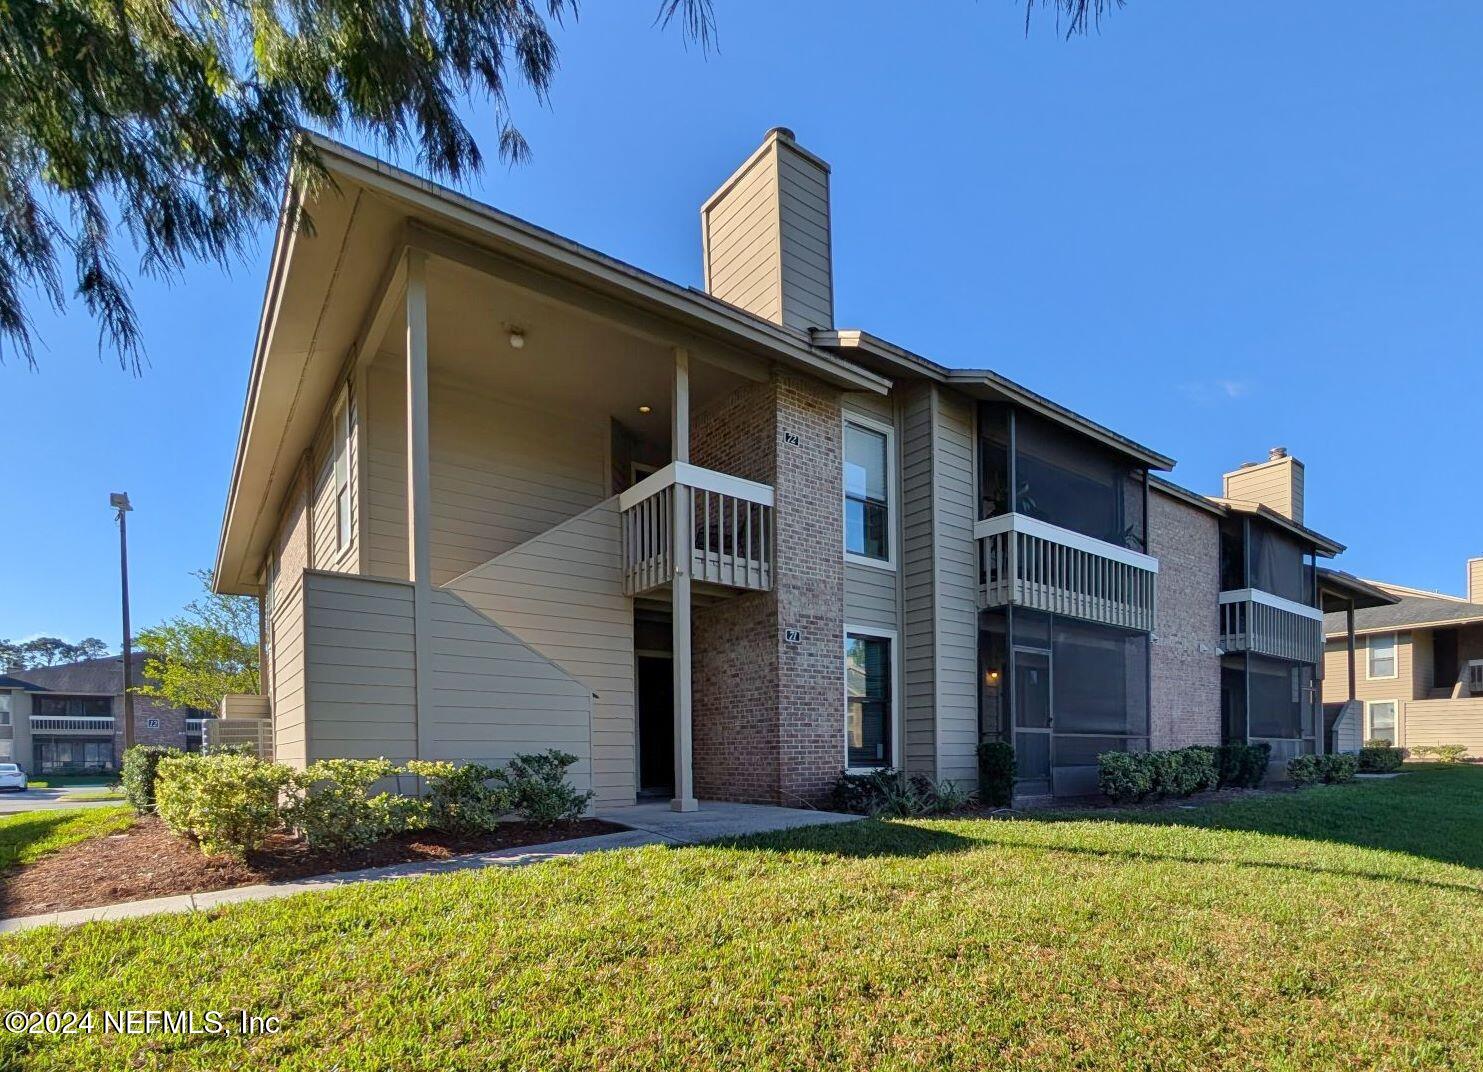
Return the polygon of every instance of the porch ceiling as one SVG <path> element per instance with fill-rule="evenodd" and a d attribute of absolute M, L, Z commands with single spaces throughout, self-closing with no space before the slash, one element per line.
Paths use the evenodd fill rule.
<path fill-rule="evenodd" d="M 427 269 L 429 374 L 435 378 L 462 384 L 525 404 L 588 420 L 612 415 L 647 440 L 663 443 L 669 440 L 675 358 L 670 347 L 630 332 L 580 308 L 547 298 L 453 262 L 431 257 Z M 698 354 L 690 373 L 691 410 L 693 414 L 748 383 L 750 378 L 710 363 Z M 378 352 L 381 359 L 400 363 L 405 358 L 405 335 L 392 329 Z M 525 342 L 518 350 L 510 344 L 511 332 L 519 329 Z M 394 326 L 406 320 L 401 304 L 391 319 Z M 766 376 L 759 363 L 753 376 Z"/>

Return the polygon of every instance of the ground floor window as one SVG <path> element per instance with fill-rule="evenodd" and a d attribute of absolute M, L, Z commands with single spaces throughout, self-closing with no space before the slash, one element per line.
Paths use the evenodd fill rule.
<path fill-rule="evenodd" d="M 887 636 L 848 631 L 845 638 L 846 693 L 846 761 L 849 768 L 887 768 L 895 762 L 892 745 L 892 639 Z"/>
<path fill-rule="evenodd" d="M 34 762 L 33 773 L 45 774 L 62 773 L 105 773 L 114 771 L 114 741 L 110 738 L 37 738 L 33 740 Z"/>
<path fill-rule="evenodd" d="M 985 740 L 1008 740 L 1014 745 L 1020 790 L 1026 794 L 1080 795 L 1095 792 L 1097 756 L 1103 752 L 1147 750 L 1149 727 L 1149 652 L 1147 634 L 1016 608 L 983 612 L 980 621 L 979 652 L 980 732 Z"/>
<path fill-rule="evenodd" d="M 1365 740 L 1380 739 L 1393 746 L 1397 743 L 1397 720 L 1398 702 L 1394 700 L 1372 701 L 1367 704 L 1368 729 L 1365 736 Z"/>
<path fill-rule="evenodd" d="M 9 761 L 14 761 L 14 741 L 10 738 L 0 739 L 0 760 Z"/>

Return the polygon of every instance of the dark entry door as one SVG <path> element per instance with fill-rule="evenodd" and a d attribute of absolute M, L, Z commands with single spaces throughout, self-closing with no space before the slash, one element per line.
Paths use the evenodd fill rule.
<path fill-rule="evenodd" d="M 674 786 L 674 755 L 673 672 L 671 658 L 640 655 L 637 660 L 638 695 L 640 792 L 651 795 L 672 795 Z"/>

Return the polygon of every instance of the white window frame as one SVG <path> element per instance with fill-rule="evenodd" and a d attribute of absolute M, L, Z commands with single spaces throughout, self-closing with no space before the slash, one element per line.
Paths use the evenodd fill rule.
<path fill-rule="evenodd" d="M 1399 640 L 1398 631 L 1388 633 L 1378 633 L 1367 636 L 1365 645 L 1366 653 L 1365 665 L 1366 675 L 1366 680 L 1394 680 L 1399 678 Z M 1381 637 L 1389 637 L 1391 641 L 1391 648 L 1393 669 L 1393 673 L 1377 675 L 1373 673 L 1373 645 L 1375 640 Z"/>
<path fill-rule="evenodd" d="M 889 738 L 891 742 L 891 761 L 887 767 L 850 767 L 849 760 L 848 722 L 849 716 L 848 665 L 844 665 L 842 680 L 841 734 L 842 766 L 848 774 L 867 774 L 886 769 L 903 770 L 904 765 L 901 704 L 903 693 L 903 684 L 901 678 L 902 654 L 898 631 L 892 629 L 872 626 L 845 624 L 842 638 L 846 643 L 851 635 L 888 640 L 890 647 L 891 682 Z"/>
<path fill-rule="evenodd" d="M 12 726 L 13 722 L 12 705 L 13 703 L 11 691 L 0 692 L 0 727 L 7 727 Z"/>
<path fill-rule="evenodd" d="M 1397 699 L 1380 699 L 1365 701 L 1365 716 L 1361 744 L 1374 738 L 1373 725 L 1371 711 L 1373 706 L 1379 704 L 1390 704 L 1394 709 L 1393 746 L 1400 747 L 1401 711 L 1401 701 Z"/>
<path fill-rule="evenodd" d="M 1465 689 L 1470 693 L 1472 692 L 1472 681 L 1474 668 L 1483 668 L 1483 659 L 1469 659 L 1463 670 L 1463 674 L 1462 678 Z"/>
<path fill-rule="evenodd" d="M 848 536 L 842 523 L 842 543 L 845 562 L 886 570 L 896 570 L 899 497 L 897 486 L 897 466 L 895 429 L 893 425 L 879 419 L 850 411 L 844 414 L 841 421 L 841 476 L 846 463 L 844 449 L 845 431 L 849 425 L 883 435 L 885 439 L 887 531 L 887 559 L 879 559 L 851 552 L 846 548 Z M 842 486 L 840 505 L 843 520 L 847 496 Z"/>
<path fill-rule="evenodd" d="M 350 455 L 351 417 L 349 399 L 349 386 L 342 389 L 334 407 L 332 418 L 333 462 L 332 475 L 334 490 L 336 529 L 336 551 L 343 552 L 353 540 L 352 523 Z"/>

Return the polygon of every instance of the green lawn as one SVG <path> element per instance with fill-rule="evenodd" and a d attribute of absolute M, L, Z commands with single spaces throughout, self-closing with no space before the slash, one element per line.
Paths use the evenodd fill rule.
<path fill-rule="evenodd" d="M 1137 814 L 899 823 L 820 828 L 701 849 L 647 848 L 525 868 L 362 887 L 219 912 L 26 933 L 0 940 L 0 1005 L 7 1009 L 245 1009 L 284 1017 L 282 1033 L 250 1039 L 154 1036 L 0 1037 L 0 1065 L 32 1068 L 547 1069 L 1190 1069 L 1478 1069 L 1483 1056 L 1483 769 L 1456 768 L 1190 810 Z"/>
<path fill-rule="evenodd" d="M 30 863 L 42 855 L 94 836 L 116 832 L 129 826 L 133 820 L 133 810 L 126 807 L 41 810 L 0 817 L 0 870 L 19 864 Z"/>
<path fill-rule="evenodd" d="M 49 775 L 38 778 L 28 778 L 28 788 L 49 788 L 91 787 L 102 788 L 119 785 L 119 778 L 114 775 Z"/>

